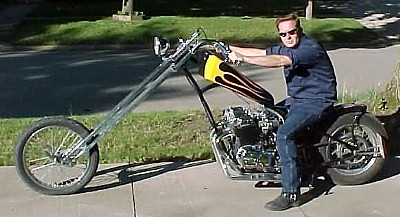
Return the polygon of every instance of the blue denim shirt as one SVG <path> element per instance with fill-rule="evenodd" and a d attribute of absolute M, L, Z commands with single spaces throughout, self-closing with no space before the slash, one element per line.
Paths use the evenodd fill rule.
<path fill-rule="evenodd" d="M 284 72 L 288 97 L 284 105 L 290 106 L 290 110 L 293 112 L 303 113 L 320 114 L 328 107 L 334 104 L 337 98 L 337 92 L 336 88 L 337 84 L 334 69 L 330 59 L 324 47 L 317 41 L 303 34 L 301 37 L 298 45 L 292 48 L 285 47 L 284 44 L 270 47 L 266 49 L 267 55 L 275 54 L 288 56 L 292 61 L 292 65 L 284 67 Z"/>

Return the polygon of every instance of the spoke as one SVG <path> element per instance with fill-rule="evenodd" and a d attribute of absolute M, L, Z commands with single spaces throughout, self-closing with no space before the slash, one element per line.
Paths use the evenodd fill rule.
<path fill-rule="evenodd" d="M 63 169 L 60 165 L 58 168 L 58 173 L 56 178 L 58 179 L 53 182 L 58 183 L 60 183 L 58 182 L 62 180 Z"/>
<path fill-rule="evenodd" d="M 57 165 L 55 164 L 57 163 L 53 162 L 49 164 L 45 164 L 41 166 L 35 168 L 31 170 L 33 172 L 47 167 Z"/>
<path fill-rule="evenodd" d="M 87 166 L 86 163 L 80 163 L 82 164 L 77 164 L 73 167 L 77 167 L 76 168 L 85 170 Z"/>
<path fill-rule="evenodd" d="M 82 137 L 80 135 L 75 135 L 75 137 L 73 141 L 70 143 L 73 144 L 79 143 L 83 140 Z M 79 142 L 76 141 L 80 140 L 79 141 Z"/>
<path fill-rule="evenodd" d="M 60 145 L 59 146 L 56 150 L 55 153 L 59 152 L 64 145 L 64 144 L 70 135 L 71 131 L 69 129 L 68 132 L 63 138 Z"/>
<path fill-rule="evenodd" d="M 75 138 L 71 143 L 71 144 L 75 144 L 72 146 L 76 146 L 74 145 L 77 144 L 81 143 L 82 140 L 83 142 L 83 138 L 81 136 L 77 135 L 76 134 Z M 69 149 L 71 148 L 69 147 L 68 147 Z"/>
<path fill-rule="evenodd" d="M 35 163 L 40 161 L 47 160 L 50 158 L 48 157 L 42 157 L 44 158 L 40 158 L 31 160 L 28 161 L 29 165 L 32 165 L 32 163 Z M 45 161 L 43 164 L 44 164 L 47 162 Z"/>
<path fill-rule="evenodd" d="M 50 137 L 51 135 L 50 142 L 51 140 L 50 145 L 53 153 L 56 153 L 54 151 L 55 137 L 56 137 L 54 132 L 52 131 L 51 130 L 51 134 Z"/>
<path fill-rule="evenodd" d="M 45 176 L 46 177 L 48 172 L 46 173 L 42 173 L 44 174 L 40 177 L 37 177 L 38 180 L 42 180 Z"/>

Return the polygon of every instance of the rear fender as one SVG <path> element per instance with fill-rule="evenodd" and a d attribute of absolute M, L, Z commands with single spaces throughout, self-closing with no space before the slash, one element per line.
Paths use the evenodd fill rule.
<path fill-rule="evenodd" d="M 363 104 L 359 104 L 347 103 L 349 104 L 344 104 L 336 105 L 334 108 L 336 118 L 338 118 L 343 115 L 351 113 L 362 115 L 361 118 L 362 118 L 373 127 L 382 138 L 381 137 L 382 141 L 383 150 L 381 150 L 382 157 L 384 157 L 388 155 L 389 154 L 388 143 L 388 135 L 381 121 L 372 114 L 368 113 L 367 110 L 367 106 Z"/>
<path fill-rule="evenodd" d="M 367 112 L 367 106 L 363 104 L 346 103 L 344 104 L 335 105 L 333 109 L 335 113 L 335 114 L 339 116 L 348 113 L 352 113 L 356 112 L 365 113 Z"/>

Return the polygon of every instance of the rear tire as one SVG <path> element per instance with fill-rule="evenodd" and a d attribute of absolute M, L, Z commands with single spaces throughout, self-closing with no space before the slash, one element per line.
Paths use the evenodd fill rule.
<path fill-rule="evenodd" d="M 97 144 L 88 152 L 83 153 L 78 159 L 72 159 L 68 162 L 62 162 L 57 157 L 72 145 L 76 144 L 89 134 L 89 130 L 82 124 L 74 120 L 63 117 L 51 117 L 44 118 L 30 125 L 26 131 L 22 134 L 15 147 L 15 163 L 17 172 L 23 181 L 34 190 L 43 194 L 52 195 L 57 195 L 72 194 L 81 190 L 93 177 L 98 167 L 99 159 L 99 152 Z"/>
<path fill-rule="evenodd" d="M 379 154 L 384 152 L 384 148 L 388 138 L 386 132 L 378 119 L 368 114 L 363 114 L 361 118 L 358 126 L 355 131 L 356 141 L 356 145 L 358 149 L 370 152 L 374 151 L 374 156 L 370 155 L 360 155 L 333 165 L 326 170 L 335 184 L 342 185 L 354 185 L 363 184 L 373 179 L 380 171 L 385 163 L 385 159 Z M 355 113 L 348 113 L 339 117 L 328 130 L 327 133 L 337 139 L 345 141 L 352 144 L 351 128 L 352 126 Z M 321 139 L 321 143 L 330 145 L 319 148 L 319 151 L 326 162 L 333 160 L 339 159 L 344 155 L 351 153 L 349 149 L 345 148 L 344 145 L 325 136 Z"/>

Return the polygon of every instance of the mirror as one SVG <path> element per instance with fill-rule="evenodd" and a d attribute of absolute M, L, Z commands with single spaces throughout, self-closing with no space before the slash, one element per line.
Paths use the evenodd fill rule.
<path fill-rule="evenodd" d="M 159 37 L 154 37 L 154 44 L 153 46 L 154 52 L 157 56 L 161 56 L 165 55 L 165 54 L 170 47 L 170 45 L 167 39 L 163 38 L 160 39 Z"/>

